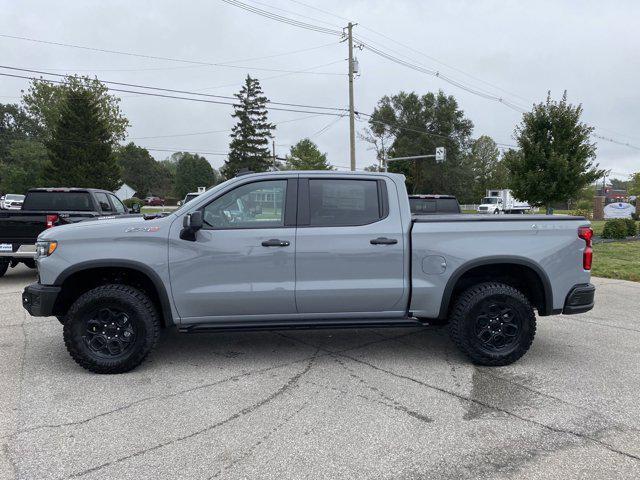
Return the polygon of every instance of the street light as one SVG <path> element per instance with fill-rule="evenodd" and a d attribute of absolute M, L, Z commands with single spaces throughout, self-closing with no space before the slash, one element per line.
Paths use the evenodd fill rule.
<path fill-rule="evenodd" d="M 446 151 L 445 147 L 437 147 L 435 153 L 435 154 L 398 157 L 384 159 L 384 168 L 386 173 L 388 170 L 388 163 L 391 162 L 396 161 L 411 160 L 429 158 L 435 158 L 437 163 L 441 163 L 445 161 L 446 157 Z"/>

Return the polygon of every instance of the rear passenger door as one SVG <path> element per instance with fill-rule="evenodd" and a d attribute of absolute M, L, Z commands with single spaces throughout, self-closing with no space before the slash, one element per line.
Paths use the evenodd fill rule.
<path fill-rule="evenodd" d="M 296 302 L 298 313 L 311 314 L 351 313 L 355 316 L 399 316 L 404 314 L 403 295 L 405 286 L 404 273 L 404 252 L 402 224 L 397 208 L 397 193 L 393 183 L 379 177 L 363 178 L 338 178 L 333 174 L 331 178 L 319 176 L 299 179 L 298 202 L 298 226 L 296 236 Z M 389 194 L 394 196 L 394 214 L 390 215 Z"/>

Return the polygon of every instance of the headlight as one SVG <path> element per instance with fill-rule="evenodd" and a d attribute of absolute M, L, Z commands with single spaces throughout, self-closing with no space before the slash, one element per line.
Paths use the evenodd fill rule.
<path fill-rule="evenodd" d="M 57 246 L 57 241 L 36 241 L 36 258 L 46 257 L 52 254 L 56 250 Z"/>

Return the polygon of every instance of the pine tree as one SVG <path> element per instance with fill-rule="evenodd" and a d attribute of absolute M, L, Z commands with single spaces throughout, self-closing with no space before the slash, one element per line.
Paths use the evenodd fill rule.
<path fill-rule="evenodd" d="M 112 150 L 112 136 L 106 119 L 100 112 L 100 107 L 94 94 L 88 89 L 81 86 L 75 86 L 68 89 L 61 103 L 59 116 L 53 127 L 50 139 L 45 142 L 49 161 L 45 168 L 44 179 L 47 186 L 64 186 L 87 187 L 115 190 L 120 186 L 120 169 Z"/>
<path fill-rule="evenodd" d="M 232 130 L 229 156 L 223 168 L 224 175 L 228 178 L 235 176 L 239 171 L 245 168 L 257 172 L 267 171 L 271 165 L 271 161 L 269 149 L 269 140 L 272 136 L 271 132 L 276 126 L 268 122 L 266 104 L 268 100 L 264 95 L 258 80 L 252 78 L 248 75 L 240 92 L 235 94 L 239 102 L 234 105 L 234 112 L 231 116 L 238 120 Z"/>
<path fill-rule="evenodd" d="M 321 152 L 318 148 L 316 144 L 309 139 L 306 138 L 301 140 L 295 145 L 290 148 L 290 153 L 287 157 L 287 168 L 294 170 L 331 170 L 334 168 L 328 163 L 326 154 Z"/>

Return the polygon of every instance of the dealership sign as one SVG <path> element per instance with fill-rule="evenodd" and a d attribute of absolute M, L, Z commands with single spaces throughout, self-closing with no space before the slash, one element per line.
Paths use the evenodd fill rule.
<path fill-rule="evenodd" d="M 632 218 L 632 213 L 635 213 L 635 208 L 632 204 L 623 202 L 607 204 L 604 208 L 604 219 L 627 218 Z"/>

